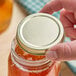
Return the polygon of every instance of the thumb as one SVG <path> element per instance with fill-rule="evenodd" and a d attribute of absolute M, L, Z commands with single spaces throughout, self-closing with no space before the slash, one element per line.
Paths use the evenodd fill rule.
<path fill-rule="evenodd" d="M 76 40 L 74 41 L 73 41 L 65 43 L 61 43 L 55 46 L 48 50 L 46 54 L 46 58 L 52 60 L 59 60 L 57 61 L 62 60 L 62 61 L 66 60 L 64 61 L 69 60 L 76 60 Z"/>

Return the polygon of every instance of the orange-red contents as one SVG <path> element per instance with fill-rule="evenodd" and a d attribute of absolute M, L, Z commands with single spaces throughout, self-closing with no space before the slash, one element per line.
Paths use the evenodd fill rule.
<path fill-rule="evenodd" d="M 11 59 L 11 55 L 9 56 L 8 65 L 8 76 L 58 76 L 58 75 L 60 68 L 60 64 L 54 63 L 47 69 L 43 71 L 36 73 L 38 72 L 34 73 L 36 72 L 31 72 L 27 71 L 29 72 L 25 71 L 24 71 L 19 68 L 13 63 Z M 37 56 L 29 54 L 24 51 L 17 45 L 16 49 L 15 50 L 18 55 L 23 58 L 27 60 L 31 60 L 34 61 L 43 59 L 45 56 Z"/>
<path fill-rule="evenodd" d="M 45 58 L 45 56 L 35 55 L 33 55 L 24 51 L 17 45 L 16 47 L 16 51 L 17 55 L 18 55 L 23 58 L 27 60 L 32 60 L 33 61 L 40 60 L 44 58 Z"/>

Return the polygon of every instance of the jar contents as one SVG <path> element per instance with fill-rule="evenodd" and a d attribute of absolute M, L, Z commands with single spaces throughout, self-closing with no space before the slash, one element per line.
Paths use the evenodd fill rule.
<path fill-rule="evenodd" d="M 43 71 L 36 73 L 38 72 L 34 73 L 36 72 L 31 72 L 27 71 L 29 72 L 25 71 L 24 71 L 20 69 L 13 63 L 11 59 L 11 55 L 10 54 L 8 62 L 9 68 L 8 66 L 9 71 L 8 76 L 52 76 L 50 75 L 54 76 L 58 76 L 59 75 L 60 67 L 60 63 L 55 63 L 55 62 L 50 65 L 52 66 L 49 66 L 49 68 Z M 24 51 L 17 45 L 15 49 L 16 54 L 22 58 L 26 60 L 34 61 L 41 60 L 45 58 L 46 57 L 42 55 L 42 56 L 37 55 L 33 55 Z M 37 68 L 39 69 L 38 66 Z M 44 65 L 43 64 L 43 66 L 44 66 Z M 48 66 L 47 65 L 47 67 L 48 67 Z"/>
<path fill-rule="evenodd" d="M 16 51 L 17 55 L 18 55 L 24 59 L 33 61 L 40 60 L 46 57 L 43 55 L 42 56 L 38 55 L 33 55 L 24 51 L 17 45 L 16 47 Z M 19 52 L 19 50 L 20 50 L 20 51 Z"/>
<path fill-rule="evenodd" d="M 6 30 L 9 25 L 11 19 L 12 13 L 12 7 L 13 1 L 11 0 L 0 0 L 0 34 Z"/>

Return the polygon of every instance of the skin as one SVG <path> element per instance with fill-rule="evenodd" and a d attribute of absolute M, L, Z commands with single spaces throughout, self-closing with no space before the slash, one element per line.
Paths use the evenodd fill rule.
<path fill-rule="evenodd" d="M 50 49 L 49 50 L 46 54 L 46 57 L 51 60 L 63 60 L 61 61 L 68 60 L 76 60 L 76 28 L 74 28 L 74 26 L 76 23 L 76 0 L 52 0 L 52 1 L 46 4 L 40 12 L 51 14 L 60 10 L 61 10 L 60 17 L 60 19 L 63 25 L 65 33 L 68 38 L 69 36 L 72 41 L 71 42 L 61 43 L 58 44 Z"/>

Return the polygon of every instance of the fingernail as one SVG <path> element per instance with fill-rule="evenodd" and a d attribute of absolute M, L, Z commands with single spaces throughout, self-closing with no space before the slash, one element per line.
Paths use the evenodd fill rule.
<path fill-rule="evenodd" d="M 58 57 L 56 51 L 47 51 L 46 56 L 47 59 L 52 60 L 56 60 Z"/>

